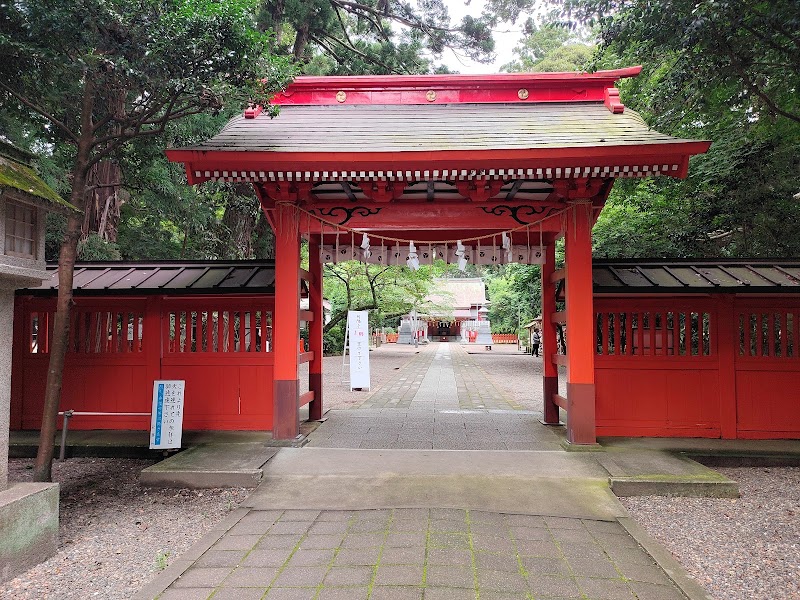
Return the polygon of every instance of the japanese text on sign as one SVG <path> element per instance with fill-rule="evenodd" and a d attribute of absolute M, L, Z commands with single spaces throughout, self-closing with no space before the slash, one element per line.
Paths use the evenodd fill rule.
<path fill-rule="evenodd" d="M 350 388 L 370 388 L 369 346 L 368 311 L 348 311 L 348 331 L 350 343 Z"/>
<path fill-rule="evenodd" d="M 181 448 L 182 434 L 185 380 L 158 380 L 154 382 L 150 437 L 150 449 L 164 449 Z"/>

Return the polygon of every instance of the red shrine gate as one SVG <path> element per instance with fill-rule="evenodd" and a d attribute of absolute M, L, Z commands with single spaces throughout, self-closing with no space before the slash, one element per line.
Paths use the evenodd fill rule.
<path fill-rule="evenodd" d="M 299 403 L 297 335 L 300 319 L 300 276 L 309 282 L 310 311 L 301 318 L 310 322 L 310 395 L 310 419 L 322 417 L 322 249 L 350 252 L 350 256 L 373 260 L 357 249 L 365 232 L 376 257 L 424 260 L 424 250 L 450 258 L 480 259 L 479 247 L 527 248 L 525 262 L 531 262 L 531 248 L 542 247 L 543 281 L 544 347 L 555 347 L 557 322 L 569 324 L 568 355 L 550 357 L 544 362 L 545 422 L 558 423 L 558 406 L 568 411 L 567 436 L 571 444 L 593 444 L 596 440 L 595 397 L 595 326 L 592 293 L 591 230 L 616 177 L 686 176 L 689 156 L 707 151 L 709 142 L 676 139 L 651 130 L 637 114 L 625 109 L 614 86 L 616 79 L 638 75 L 640 67 L 589 74 L 562 73 L 461 76 L 300 77 L 273 101 L 281 106 L 281 114 L 272 120 L 257 107 L 232 120 L 220 134 L 197 146 L 166 151 L 170 160 L 185 163 L 190 184 L 211 180 L 252 182 L 276 234 L 276 284 L 274 326 L 273 436 L 277 438 L 295 438 L 299 428 Z M 565 237 L 566 261 L 564 269 L 555 271 L 555 239 Z M 308 238 L 310 251 L 309 273 L 300 271 L 300 236 Z M 567 398 L 557 395 L 557 364 L 567 366 Z M 555 285 L 564 282 L 566 311 L 556 312 Z M 465 250 L 455 253 L 459 239 Z"/>

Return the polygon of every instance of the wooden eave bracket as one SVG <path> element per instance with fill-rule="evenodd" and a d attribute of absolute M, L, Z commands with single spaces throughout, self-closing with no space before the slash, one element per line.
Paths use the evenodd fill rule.
<path fill-rule="evenodd" d="M 254 119 L 261 114 L 264 108 L 260 105 L 249 105 L 247 109 L 245 109 L 244 114 L 244 119 Z"/>
<path fill-rule="evenodd" d="M 604 104 L 609 111 L 613 114 L 623 114 L 625 106 L 620 100 L 618 88 L 614 87 L 605 88 L 604 95 Z"/>
<path fill-rule="evenodd" d="M 564 179 L 554 181 L 553 186 L 555 196 L 565 200 L 595 200 L 601 192 L 603 188 L 604 181 L 600 178 L 577 178 L 575 179 Z"/>
<path fill-rule="evenodd" d="M 403 194 L 404 190 L 403 185 L 381 181 L 373 182 L 372 188 L 370 191 L 370 196 L 375 202 L 384 203 L 398 199 Z"/>

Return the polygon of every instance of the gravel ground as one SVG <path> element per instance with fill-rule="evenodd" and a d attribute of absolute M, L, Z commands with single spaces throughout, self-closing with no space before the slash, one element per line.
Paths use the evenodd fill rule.
<path fill-rule="evenodd" d="M 142 488 L 138 482 L 139 471 L 153 463 L 149 460 L 76 458 L 54 463 L 53 479 L 60 484 L 60 539 L 57 555 L 15 579 L 0 584 L 0 598 L 34 600 L 100 598 L 104 600 L 126 599 L 152 579 L 158 571 L 169 564 L 247 497 L 246 489 L 174 490 L 157 490 Z M 10 478 L 12 482 L 30 481 L 33 459 L 10 459 Z"/>
<path fill-rule="evenodd" d="M 112 459 L 72 459 L 54 465 L 54 480 L 61 483 L 61 517 L 59 550 L 56 556 L 14 580 L 0 585 L 0 598 L 19 599 L 128 598 L 248 496 L 246 490 L 149 490 L 139 486 L 137 476 L 151 461 Z M 800 468 L 719 468 L 721 472 L 740 483 L 742 498 L 735 500 L 647 497 L 620 499 L 633 517 L 674 554 L 676 558 L 717 600 L 800 600 Z M 512 348 L 502 348 L 501 352 L 470 349 L 478 365 L 504 393 L 530 410 L 541 410 L 541 359 L 515 354 Z M 433 346 L 400 346 L 385 345 L 370 354 L 373 391 L 389 379 L 418 352 L 430 351 Z M 371 392 L 352 392 L 341 382 L 341 357 L 325 357 L 326 409 L 356 408 L 368 398 Z M 29 481 L 31 459 L 10 460 L 11 481 Z"/>
<path fill-rule="evenodd" d="M 717 470 L 740 484 L 741 499 L 672 498 L 656 497 L 621 498 L 622 503 L 636 520 L 654 537 L 664 545 L 693 577 L 717 600 L 751 599 L 768 600 L 800 599 L 800 467 L 784 468 L 721 468 Z"/>

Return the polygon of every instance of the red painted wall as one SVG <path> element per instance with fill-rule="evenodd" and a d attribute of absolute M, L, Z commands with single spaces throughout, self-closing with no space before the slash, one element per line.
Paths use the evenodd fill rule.
<path fill-rule="evenodd" d="M 597 353 L 595 364 L 597 436 L 777 438 L 800 438 L 800 366 L 800 299 L 735 299 L 731 296 L 718 295 L 704 298 L 595 298 Z"/>
<path fill-rule="evenodd" d="M 118 298 L 101 300 L 76 298 L 70 345 L 66 360 L 60 409 L 93 412 L 151 412 L 153 381 L 157 379 L 186 379 L 184 428 L 190 430 L 270 430 L 272 426 L 272 371 L 274 354 L 270 352 L 272 297 L 261 298 L 228 296 L 224 298 Z M 17 313 L 12 384 L 12 429 L 37 429 L 40 425 L 49 353 L 47 334 L 55 305 L 51 299 L 17 298 Z M 73 429 L 150 429 L 150 418 L 143 416 L 77 416 L 69 423 Z"/>

